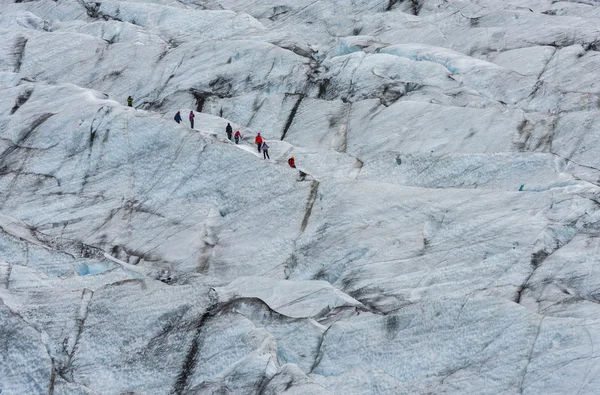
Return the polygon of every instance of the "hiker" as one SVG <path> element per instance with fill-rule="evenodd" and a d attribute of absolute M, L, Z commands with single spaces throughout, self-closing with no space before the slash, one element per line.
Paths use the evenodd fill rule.
<path fill-rule="evenodd" d="M 127 105 L 130 107 L 132 107 L 133 100 L 132 96 L 128 96 L 127 101 Z"/>
<path fill-rule="evenodd" d="M 266 142 L 267 141 L 263 141 L 261 147 L 263 154 L 263 158 L 265 159 L 269 159 L 270 161 L 270 157 L 268 151 L 269 147 Z"/>
<path fill-rule="evenodd" d="M 263 140 L 260 134 L 261 133 L 257 133 L 257 135 L 255 139 L 255 143 L 257 146 L 259 154 L 261 151 L 261 146 L 263 142 Z"/>
<path fill-rule="evenodd" d="M 177 111 L 176 116 L 175 114 L 174 120 L 179 124 L 182 120 L 181 116 L 180 111 Z"/>
<path fill-rule="evenodd" d="M 295 159 L 293 155 L 292 157 L 288 159 L 288 163 L 290 167 L 295 168 L 296 168 L 295 163 Z"/>
<path fill-rule="evenodd" d="M 189 118 L 192 130 L 194 127 L 194 120 L 195 116 L 193 112 L 194 111 L 190 111 Z"/>
<path fill-rule="evenodd" d="M 236 132 L 234 136 L 235 144 L 238 144 L 241 137 L 241 134 L 239 130 L 237 131 Z"/>
<path fill-rule="evenodd" d="M 226 133 L 228 137 L 228 141 L 229 139 L 231 142 L 233 132 L 232 128 L 229 122 L 226 127 Z"/>

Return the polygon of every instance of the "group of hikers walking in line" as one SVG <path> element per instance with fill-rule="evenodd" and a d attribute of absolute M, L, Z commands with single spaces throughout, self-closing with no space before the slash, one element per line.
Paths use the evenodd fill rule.
<path fill-rule="evenodd" d="M 258 133 L 254 140 L 259 154 L 262 153 L 265 160 L 268 159 L 270 160 L 269 151 L 269 146 L 263 138 L 260 133 Z M 243 137 L 238 129 L 234 134 L 233 129 L 230 123 L 227 123 L 225 130 L 227 137 L 229 141 L 234 141 L 236 145 L 240 142 Z M 191 110 L 189 116 L 191 128 L 195 127 L 194 126 L 194 122 L 195 114 Z M 288 159 L 288 165 L 293 168 L 296 168 L 295 163 L 295 159 L 293 155 L 292 157 Z M 178 123 L 183 121 L 179 110 L 173 119 Z"/>
<path fill-rule="evenodd" d="M 259 155 L 262 151 L 264 160 L 270 159 L 268 149 L 269 151 L 269 146 L 258 132 L 254 141 L 257 146 L 258 151 Z M 232 142 L 232 136 L 235 144 L 239 144 L 240 141 L 243 137 L 238 129 L 234 135 L 232 126 L 228 123 L 226 127 L 226 132 L 228 140 Z M 188 118 L 189 118 L 191 128 L 194 129 L 194 123 L 195 115 L 193 111 L 190 111 Z M 174 117 L 174 119 L 178 124 L 182 122 L 181 112 L 178 110 Z M 293 168 L 296 168 L 295 164 L 295 160 L 294 155 L 288 159 L 288 165 Z M 132 108 L 133 100 L 132 96 L 128 96 L 127 101 L 127 105 Z"/>
<path fill-rule="evenodd" d="M 192 130 L 194 127 L 194 123 L 195 115 L 192 110 L 191 112 L 190 110 L 189 119 L 191 126 Z M 181 111 L 177 111 L 176 116 L 175 114 L 174 120 L 178 123 L 182 122 L 182 118 L 180 112 Z"/>
<path fill-rule="evenodd" d="M 233 129 L 230 124 L 229 122 L 226 127 L 226 133 L 230 142 L 232 139 Z M 233 136 L 236 145 L 237 144 L 238 144 L 242 137 L 240 131 L 238 130 Z"/>
<path fill-rule="evenodd" d="M 256 145 L 259 155 L 262 151 L 263 159 L 270 159 L 269 152 L 269 146 L 265 140 L 264 140 L 259 132 L 254 141 Z M 238 129 L 234 135 L 233 129 L 230 123 L 227 123 L 225 130 L 228 140 L 232 142 L 232 136 L 235 144 L 239 144 L 240 141 L 243 137 Z M 293 155 L 292 157 L 288 159 L 288 165 L 293 168 L 296 168 L 295 163 L 295 159 Z M 195 116 L 193 112 L 194 111 L 190 111 L 189 118 L 192 129 L 194 126 L 194 120 Z M 174 120 L 179 124 L 182 120 L 180 111 L 177 111 Z"/>
<path fill-rule="evenodd" d="M 263 158 L 266 159 L 270 159 L 268 152 L 269 147 L 260 134 L 261 133 L 257 133 L 257 135 L 255 138 L 255 144 L 257 145 L 258 153 L 260 154 L 262 150 L 263 154 Z"/>
<path fill-rule="evenodd" d="M 264 159 L 271 159 L 268 152 L 269 146 L 265 140 L 264 140 L 259 132 L 254 139 L 259 155 L 262 151 Z M 226 127 L 226 133 L 230 141 L 231 139 L 232 128 L 229 122 Z M 288 165 L 293 168 L 296 168 L 295 164 L 295 160 L 294 155 L 288 159 Z M 239 129 L 235 134 L 234 138 L 237 145 L 239 142 L 239 138 L 241 135 Z"/>

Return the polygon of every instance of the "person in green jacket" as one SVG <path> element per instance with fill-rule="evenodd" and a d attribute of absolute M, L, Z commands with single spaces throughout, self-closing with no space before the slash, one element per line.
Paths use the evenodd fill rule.
<path fill-rule="evenodd" d="M 132 107 L 133 100 L 132 96 L 128 96 L 127 101 L 127 105 L 130 107 Z"/>

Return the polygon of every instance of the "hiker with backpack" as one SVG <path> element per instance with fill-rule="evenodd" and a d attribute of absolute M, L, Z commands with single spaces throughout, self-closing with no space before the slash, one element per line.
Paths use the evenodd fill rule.
<path fill-rule="evenodd" d="M 194 127 L 194 120 L 195 116 L 193 112 L 194 111 L 190 111 L 189 118 L 192 130 Z"/>
<path fill-rule="evenodd" d="M 132 96 L 128 96 L 127 101 L 127 105 L 130 107 L 132 107 L 133 100 Z"/>
<path fill-rule="evenodd" d="M 174 120 L 179 124 L 182 120 L 181 116 L 180 111 L 177 111 L 176 115 L 174 116 Z"/>
<path fill-rule="evenodd" d="M 255 139 L 255 144 L 257 145 L 258 153 L 262 152 L 261 151 L 261 146 L 263 142 L 263 139 L 259 132 L 257 135 Z"/>
<path fill-rule="evenodd" d="M 296 168 L 295 163 L 295 159 L 293 155 L 292 157 L 288 159 L 288 163 L 290 167 L 295 168 Z"/>
<path fill-rule="evenodd" d="M 238 144 L 240 139 L 241 139 L 242 135 L 241 137 L 241 134 L 239 130 L 237 131 L 236 132 L 234 136 L 235 144 Z"/>
<path fill-rule="evenodd" d="M 230 140 L 231 142 L 232 138 L 233 131 L 231 126 L 229 122 L 226 127 L 226 133 L 229 141 Z"/>

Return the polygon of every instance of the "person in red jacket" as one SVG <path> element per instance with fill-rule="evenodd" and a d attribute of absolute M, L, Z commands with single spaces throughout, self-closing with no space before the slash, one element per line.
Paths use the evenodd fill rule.
<path fill-rule="evenodd" d="M 293 155 L 292 157 L 288 159 L 288 163 L 290 167 L 295 168 L 296 168 L 295 164 L 295 160 Z"/>
<path fill-rule="evenodd" d="M 255 144 L 257 144 L 258 151 L 260 154 L 261 150 L 261 146 L 263 142 L 263 138 L 261 137 L 260 133 L 257 133 L 257 135 L 255 139 Z"/>
<path fill-rule="evenodd" d="M 241 139 L 241 134 L 239 130 L 237 131 L 236 132 L 234 136 L 235 142 L 235 144 L 238 144 L 240 139 Z"/>

